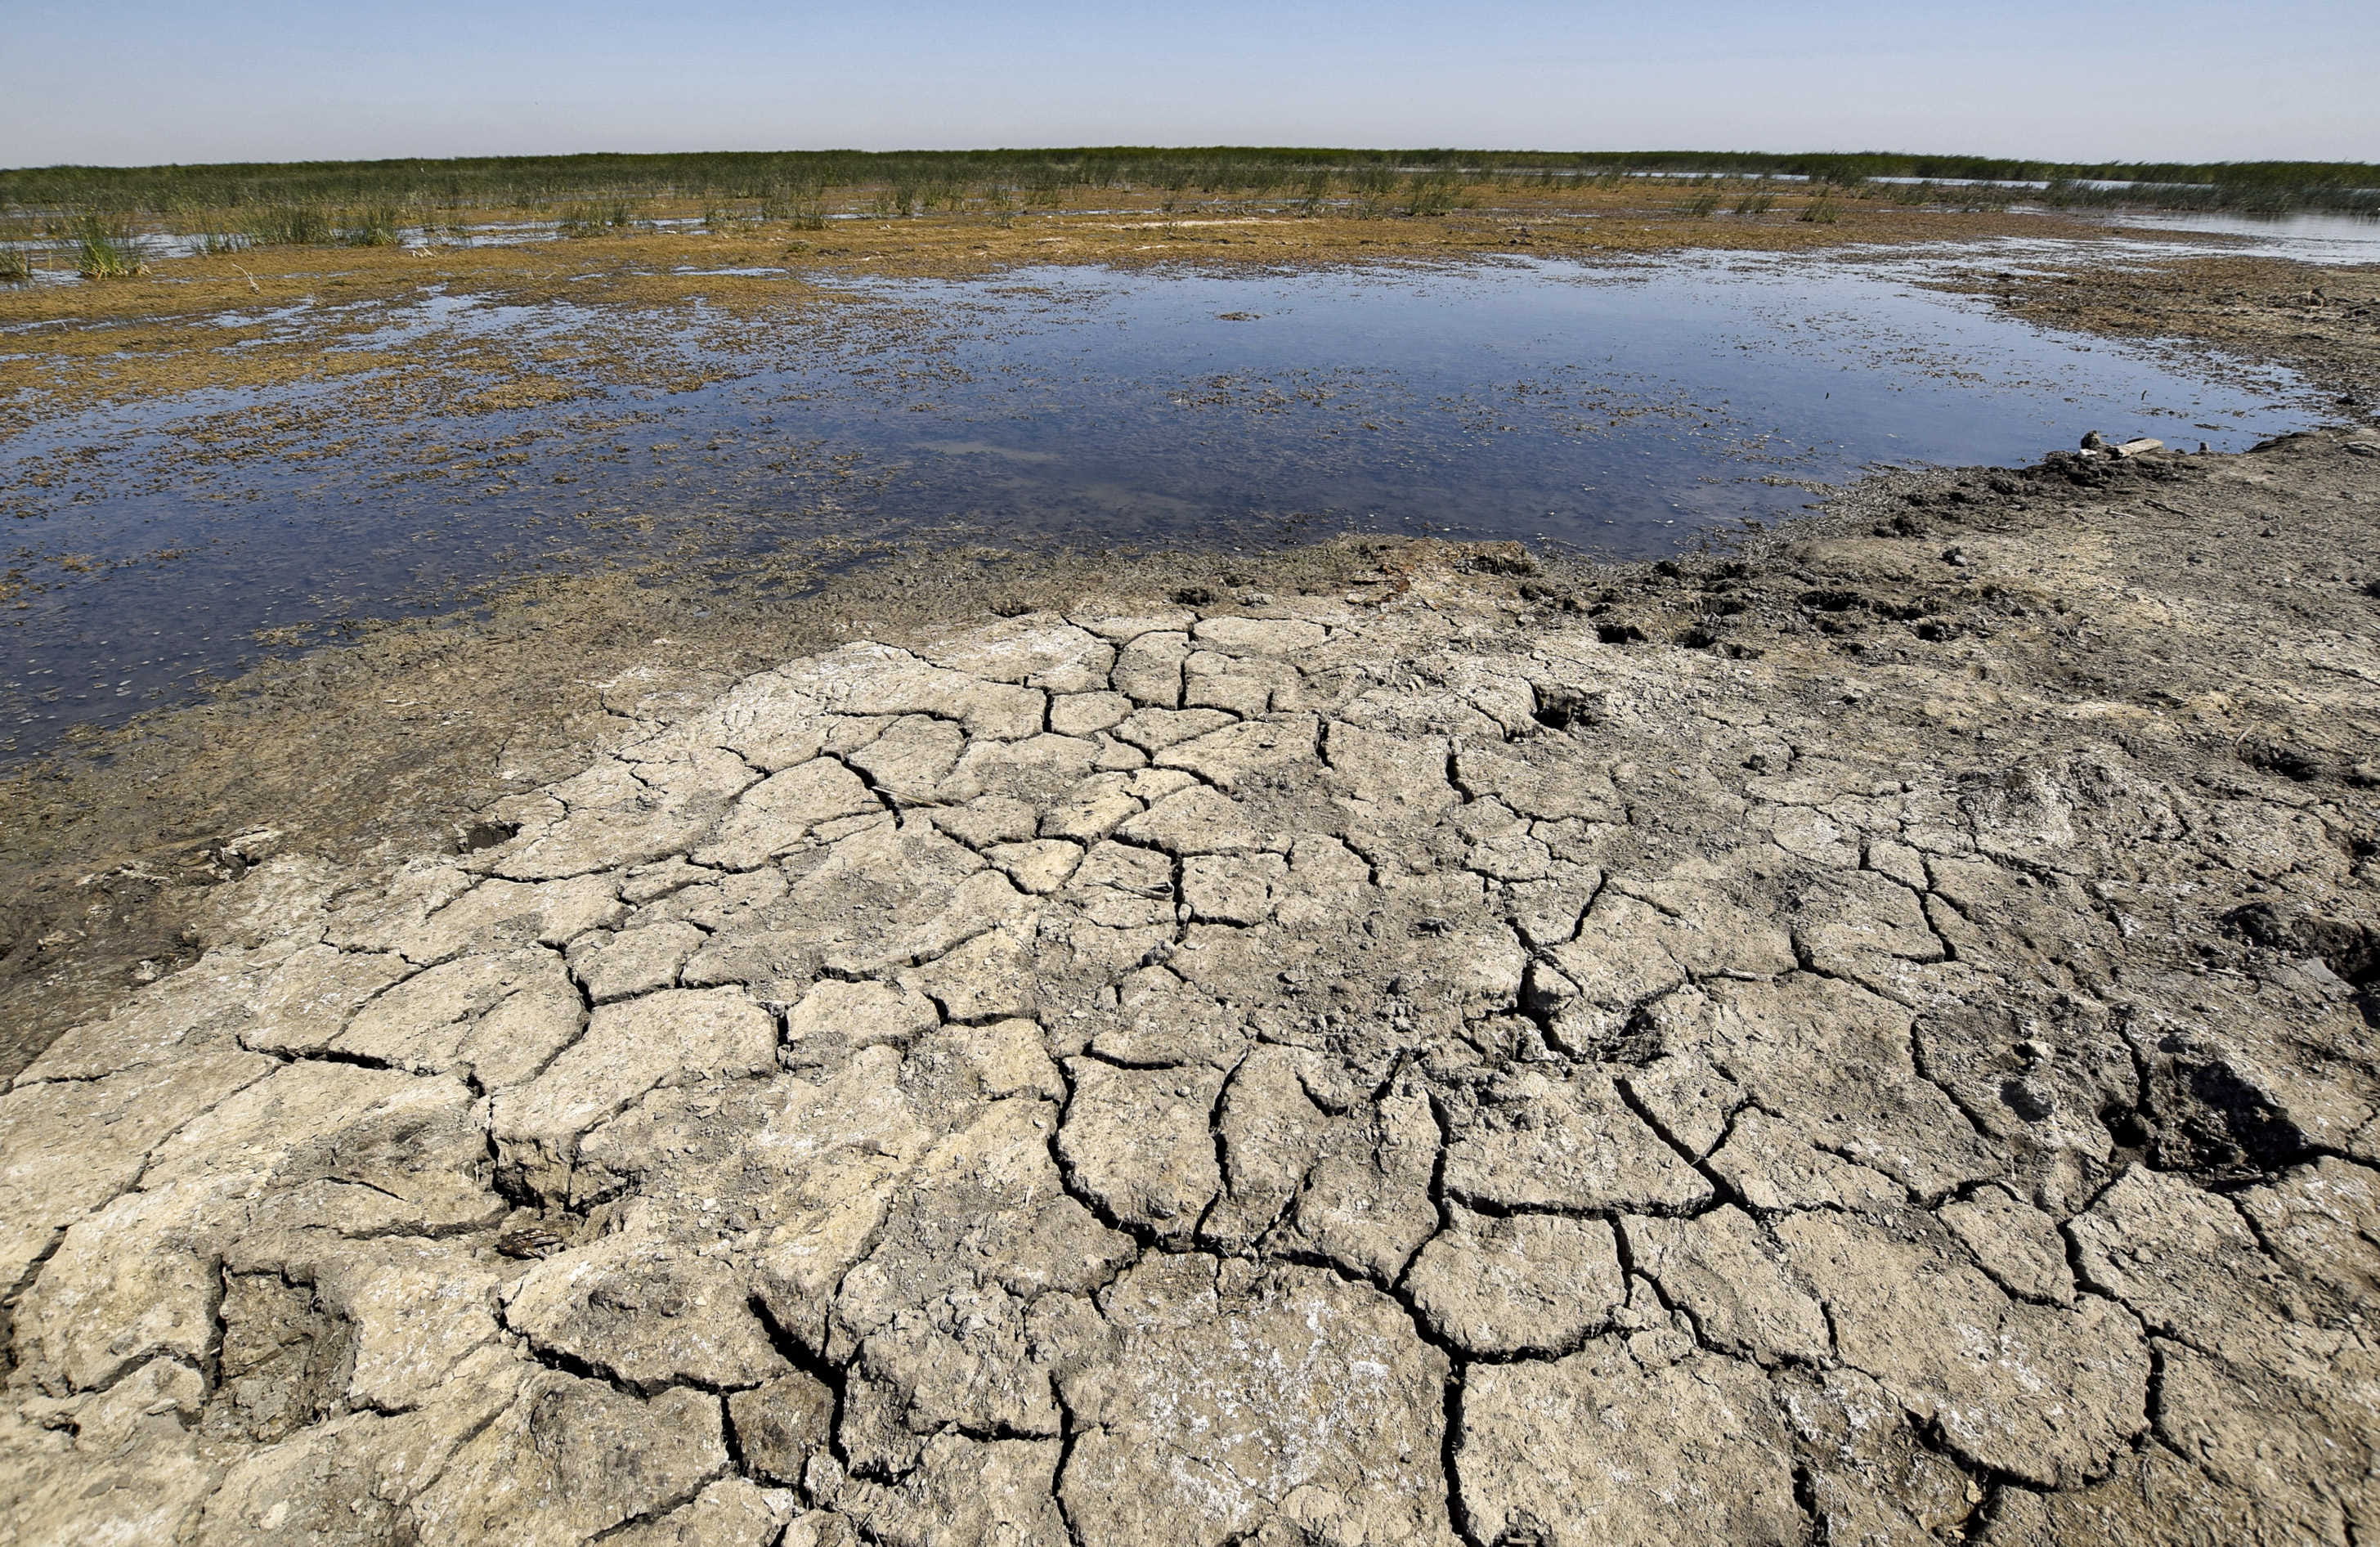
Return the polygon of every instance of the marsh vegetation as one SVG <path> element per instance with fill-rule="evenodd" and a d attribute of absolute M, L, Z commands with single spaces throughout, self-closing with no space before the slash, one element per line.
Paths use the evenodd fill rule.
<path fill-rule="evenodd" d="M 1025 214 L 1141 210 L 1174 219 L 1257 213 L 1376 221 L 1427 219 L 1475 209 L 1548 216 L 1608 211 L 1616 196 L 1633 194 L 1646 212 L 1696 220 L 1777 218 L 1832 225 L 1849 204 L 1977 212 L 2022 203 L 2080 209 L 2124 205 L 2262 213 L 2324 211 L 2380 215 L 2380 167 L 2351 163 L 2052 164 L 1966 157 L 1251 148 L 875 152 L 849 152 L 573 156 L 116 168 L 65 166 L 0 171 L 0 213 L 32 235 L 11 245 L 0 278 L 25 277 L 44 251 L 61 254 L 91 278 L 139 271 L 143 235 L 170 235 L 202 251 L 250 246 L 429 246 L 507 223 L 578 239 L 637 233 L 676 222 L 714 233 L 770 226 L 818 231 L 835 219 L 982 219 L 1005 226 Z"/>
<path fill-rule="evenodd" d="M 142 239 L 128 219 L 87 212 L 75 217 L 66 227 L 66 238 L 73 255 L 78 273 L 89 279 L 129 278 L 147 271 Z"/>

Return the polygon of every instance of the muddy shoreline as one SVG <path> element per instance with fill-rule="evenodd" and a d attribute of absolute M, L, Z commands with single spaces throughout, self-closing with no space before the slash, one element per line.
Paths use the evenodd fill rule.
<path fill-rule="evenodd" d="M 1421 567 L 1466 574 L 1466 554 L 1439 544 L 1352 541 L 1283 554 L 1065 555 L 1057 560 L 915 550 L 826 572 L 799 553 L 754 563 L 730 585 L 676 578 L 595 576 L 499 588 L 470 615 L 376 626 L 360 640 L 270 663 L 222 688 L 214 701 L 168 713 L 10 772 L 1 783 L 0 912 L 0 1068 L 19 1066 L 55 1033 L 139 981 L 192 959 L 180 905 L 185 886 L 212 884 L 242 865 L 225 847 L 259 829 L 341 858 L 448 844 L 489 801 L 568 770 L 621 730 L 623 705 L 691 700 L 777 660 L 860 636 L 897 641 L 974 618 L 1078 606 L 1101 596 L 1160 602 L 1184 589 L 1226 602 L 1242 594 L 1331 594 Z M 1941 282 L 2054 327 L 2211 343 L 2301 370 L 2352 420 L 2380 397 L 2380 271 L 2240 258 L 2182 260 L 2141 270 L 2083 265 L 1968 273 Z M 1859 484 L 1804 522 L 1814 531 L 1857 526 L 1912 480 L 1897 475 Z M 1551 559 L 1555 590 L 1617 596 L 1650 573 L 1646 565 L 1594 566 Z M 513 256 L 500 248 L 473 255 L 500 264 Z"/>
<path fill-rule="evenodd" d="M 1242 596 L 1360 594 L 1433 572 L 1522 615 L 1531 589 L 1623 608 L 1662 588 L 1653 566 L 1536 556 L 1536 580 L 1498 579 L 1504 550 L 1391 539 L 1349 539 L 1287 552 L 1039 555 L 902 547 L 855 559 L 794 552 L 742 562 L 733 578 L 710 567 L 577 577 L 489 588 L 480 607 L 455 616 L 370 625 L 357 640 L 265 664 L 199 704 L 147 717 L 129 730 L 92 737 L 0 777 L 0 1073 L 22 1066 L 48 1039 L 135 984 L 195 958 L 184 915 L 193 892 L 240 872 L 242 839 L 345 859 L 449 846 L 488 803 L 566 773 L 633 725 L 785 658 L 859 637 L 900 643 L 975 619 L 1196 596 L 1227 607 Z M 1967 272 L 1937 281 L 2055 328 L 2207 344 L 2300 370 L 2351 423 L 2380 401 L 2380 268 L 2322 268 L 2266 257 L 2183 259 L 2141 268 L 2082 263 Z M 1876 476 L 1831 495 L 1794 527 L 1809 537 L 1863 529 L 1877 509 L 1939 484 L 1998 504 L 1993 470 Z M 1781 533 L 1714 535 L 1732 552 L 1776 553 Z M 473 255 L 510 262 L 501 248 Z"/>

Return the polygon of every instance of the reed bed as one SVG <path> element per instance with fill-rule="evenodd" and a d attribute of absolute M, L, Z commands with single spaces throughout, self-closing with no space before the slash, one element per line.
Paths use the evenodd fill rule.
<path fill-rule="evenodd" d="M 565 207 L 555 229 L 565 238 L 581 239 L 652 228 L 653 223 L 638 201 L 623 199 L 577 202 Z"/>
<path fill-rule="evenodd" d="M 1004 225 L 1029 213 L 1135 205 L 1177 221 L 1195 212 L 1273 213 L 1379 220 L 1430 218 L 1481 205 L 1553 210 L 1643 192 L 1640 207 L 1687 218 L 1769 216 L 1829 225 L 1853 202 L 1979 211 L 2027 201 L 2060 207 L 2127 204 L 2276 213 L 2314 208 L 2380 215 L 2380 165 L 2342 163 L 2048 164 L 1983 158 L 1664 152 L 1598 152 L 1258 148 L 1111 148 L 1040 151 L 605 155 L 112 168 L 66 166 L 0 171 L 0 218 L 33 226 L 93 278 L 141 272 L 145 232 L 194 236 L 209 253 L 258 246 L 390 246 L 492 224 L 519 223 L 577 239 L 650 230 L 664 214 L 722 234 L 765 225 L 820 231 L 833 218 L 983 218 Z M 0 282 L 34 263 L 20 245 L 0 265 Z"/>
<path fill-rule="evenodd" d="M 1927 182 L 2034 181 L 2058 201 L 2097 202 L 2109 180 L 2141 185 L 2114 195 L 2204 207 L 2270 210 L 2380 207 L 2380 166 L 2363 163 L 2075 164 L 1877 153 L 1796 155 L 1736 152 L 1236 148 L 1166 149 L 1115 147 L 1047 151 L 735 152 L 197 165 L 124 168 L 62 166 L 0 171 L 0 207 L 170 217 L 203 211 L 532 210 L 611 200 L 705 203 L 820 198 L 830 189 L 907 190 L 909 208 L 953 209 L 997 187 L 1028 205 L 1079 189 L 1138 189 L 1262 198 L 1309 185 L 1318 172 L 1362 195 L 1380 178 L 1439 177 L 1462 185 L 1558 187 L 1585 181 L 1608 186 L 1633 176 L 1787 177 L 1848 189 L 1887 177 Z"/>
<path fill-rule="evenodd" d="M 35 256 L 48 247 L 47 233 L 39 224 L 18 217 L 0 217 L 0 286 L 19 286 L 30 284 L 33 279 Z"/>
<path fill-rule="evenodd" d="M 89 213 L 74 219 L 67 228 L 67 242 L 74 255 L 77 272 L 86 279 L 124 279 L 148 272 L 144 240 L 127 219 Z"/>

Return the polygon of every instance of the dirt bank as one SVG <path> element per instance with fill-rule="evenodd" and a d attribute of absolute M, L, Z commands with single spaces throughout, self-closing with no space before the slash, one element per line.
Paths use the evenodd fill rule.
<path fill-rule="evenodd" d="M 127 790 L 284 826 L 157 877 L 197 956 L 42 1049 L 2 1103 L 12 1407 L 0 1428 L 9 1541 L 1525 1541 L 1875 1540 L 2346 1541 L 2378 1520 L 2369 1318 L 2380 1305 L 2380 432 L 2320 432 L 2237 457 L 2088 458 L 1864 484 L 1815 530 L 1640 572 L 1543 573 L 1520 556 L 1354 547 L 1236 577 L 990 579 L 952 604 L 1071 603 L 957 628 L 886 610 L 905 647 L 852 642 L 738 677 L 752 632 L 669 646 L 504 620 L 480 640 L 390 639 L 373 664 L 300 664 L 273 698 L 191 719 L 212 726 L 80 783 L 83 833 L 128 834 Z M 503 677 L 583 640 L 589 654 L 532 673 L 529 713 L 494 713 Z M 390 707 L 434 713 L 412 753 L 382 752 Z"/>

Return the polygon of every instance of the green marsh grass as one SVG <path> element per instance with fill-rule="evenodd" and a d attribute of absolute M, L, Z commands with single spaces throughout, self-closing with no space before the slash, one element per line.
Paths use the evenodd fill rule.
<path fill-rule="evenodd" d="M 800 230 L 821 230 L 828 225 L 824 188 L 807 185 L 774 185 L 761 194 L 759 214 L 764 222 L 783 224 Z"/>
<path fill-rule="evenodd" d="M 377 205 L 346 212 L 337 227 L 337 240 L 340 245 L 351 247 L 392 247 L 400 245 L 406 224 L 404 212 L 392 206 Z"/>
<path fill-rule="evenodd" d="M 633 231 L 650 225 L 637 204 L 625 200 L 575 203 L 565 207 L 557 226 L 558 234 L 566 238 L 580 239 Z"/>
<path fill-rule="evenodd" d="M 19 217 L 0 217 L 0 286 L 18 286 L 30 284 L 33 276 L 33 260 L 37 253 L 48 246 L 47 235 L 36 222 Z"/>
<path fill-rule="evenodd" d="M 75 253 L 78 273 L 87 279 L 117 279 L 133 277 L 147 272 L 143 241 L 127 220 L 97 214 L 78 216 L 68 226 L 67 239 Z"/>
<path fill-rule="evenodd" d="M 1459 177 L 1451 174 L 1415 175 L 1407 188 L 1404 213 L 1413 217 L 1443 216 L 1455 208 L 1462 196 L 1463 183 Z"/>
<path fill-rule="evenodd" d="M 1391 198 L 1398 185 L 1398 177 L 1393 169 L 1385 165 L 1370 164 L 1359 168 L 1347 179 L 1354 200 L 1353 213 L 1359 219 L 1378 219 L 1390 213 Z"/>
<path fill-rule="evenodd" d="M 57 166 L 0 171 L 0 205 L 25 210 L 107 211 L 167 218 L 201 210 L 251 211 L 295 204 L 338 211 L 382 206 L 513 211 L 608 199 L 751 200 L 776 185 L 849 188 L 1008 185 L 1030 189 L 1041 201 L 1064 189 L 1125 187 L 1260 195 L 1324 169 L 1342 179 L 1371 170 L 1443 172 L 1501 179 L 1533 176 L 1541 189 L 1622 179 L 1633 172 L 1793 176 L 1851 189 L 1870 178 L 2029 180 L 2054 184 L 2058 201 L 2171 202 L 2180 207 L 2371 209 L 2380 205 L 2380 165 L 2355 163 L 2072 164 L 1900 153 L 1818 154 L 1659 151 L 1617 152 L 1097 147 L 1075 149 L 926 152 L 735 152 L 124 167 Z M 2102 179 L 2135 182 L 2132 189 L 2095 189 Z"/>
<path fill-rule="evenodd" d="M 249 213 L 240 232 L 257 245 L 326 245 L 334 238 L 334 225 L 331 211 L 323 205 L 287 203 L 263 206 Z"/>
<path fill-rule="evenodd" d="M 1092 147 L 1034 151 L 743 152 L 114 167 L 0 168 L 0 215 L 38 216 L 79 258 L 72 223 L 85 214 L 139 223 L 142 230 L 229 234 L 262 246 L 394 241 L 399 230 L 456 227 L 580 208 L 665 203 L 677 213 L 708 209 L 814 230 L 834 210 L 905 218 L 919 212 L 1002 214 L 1003 208 L 1050 209 L 1113 189 L 1188 208 L 1292 208 L 1299 214 L 1424 215 L 1461 207 L 1481 189 L 1531 189 L 1557 201 L 1571 191 L 1640 188 L 1651 199 L 1687 176 L 1708 181 L 1787 177 L 1803 180 L 1788 209 L 1824 225 L 1852 200 L 1985 210 L 2020 202 L 2086 207 L 2122 205 L 2265 213 L 2320 209 L 2380 216 L 2380 164 L 2358 163 L 2055 164 L 1966 156 L 1691 152 L 1538 152 L 1263 147 Z M 1738 213 L 1760 213 L 1767 193 L 1742 197 L 1721 184 Z M 1692 213 L 1700 194 L 1669 193 Z"/>

